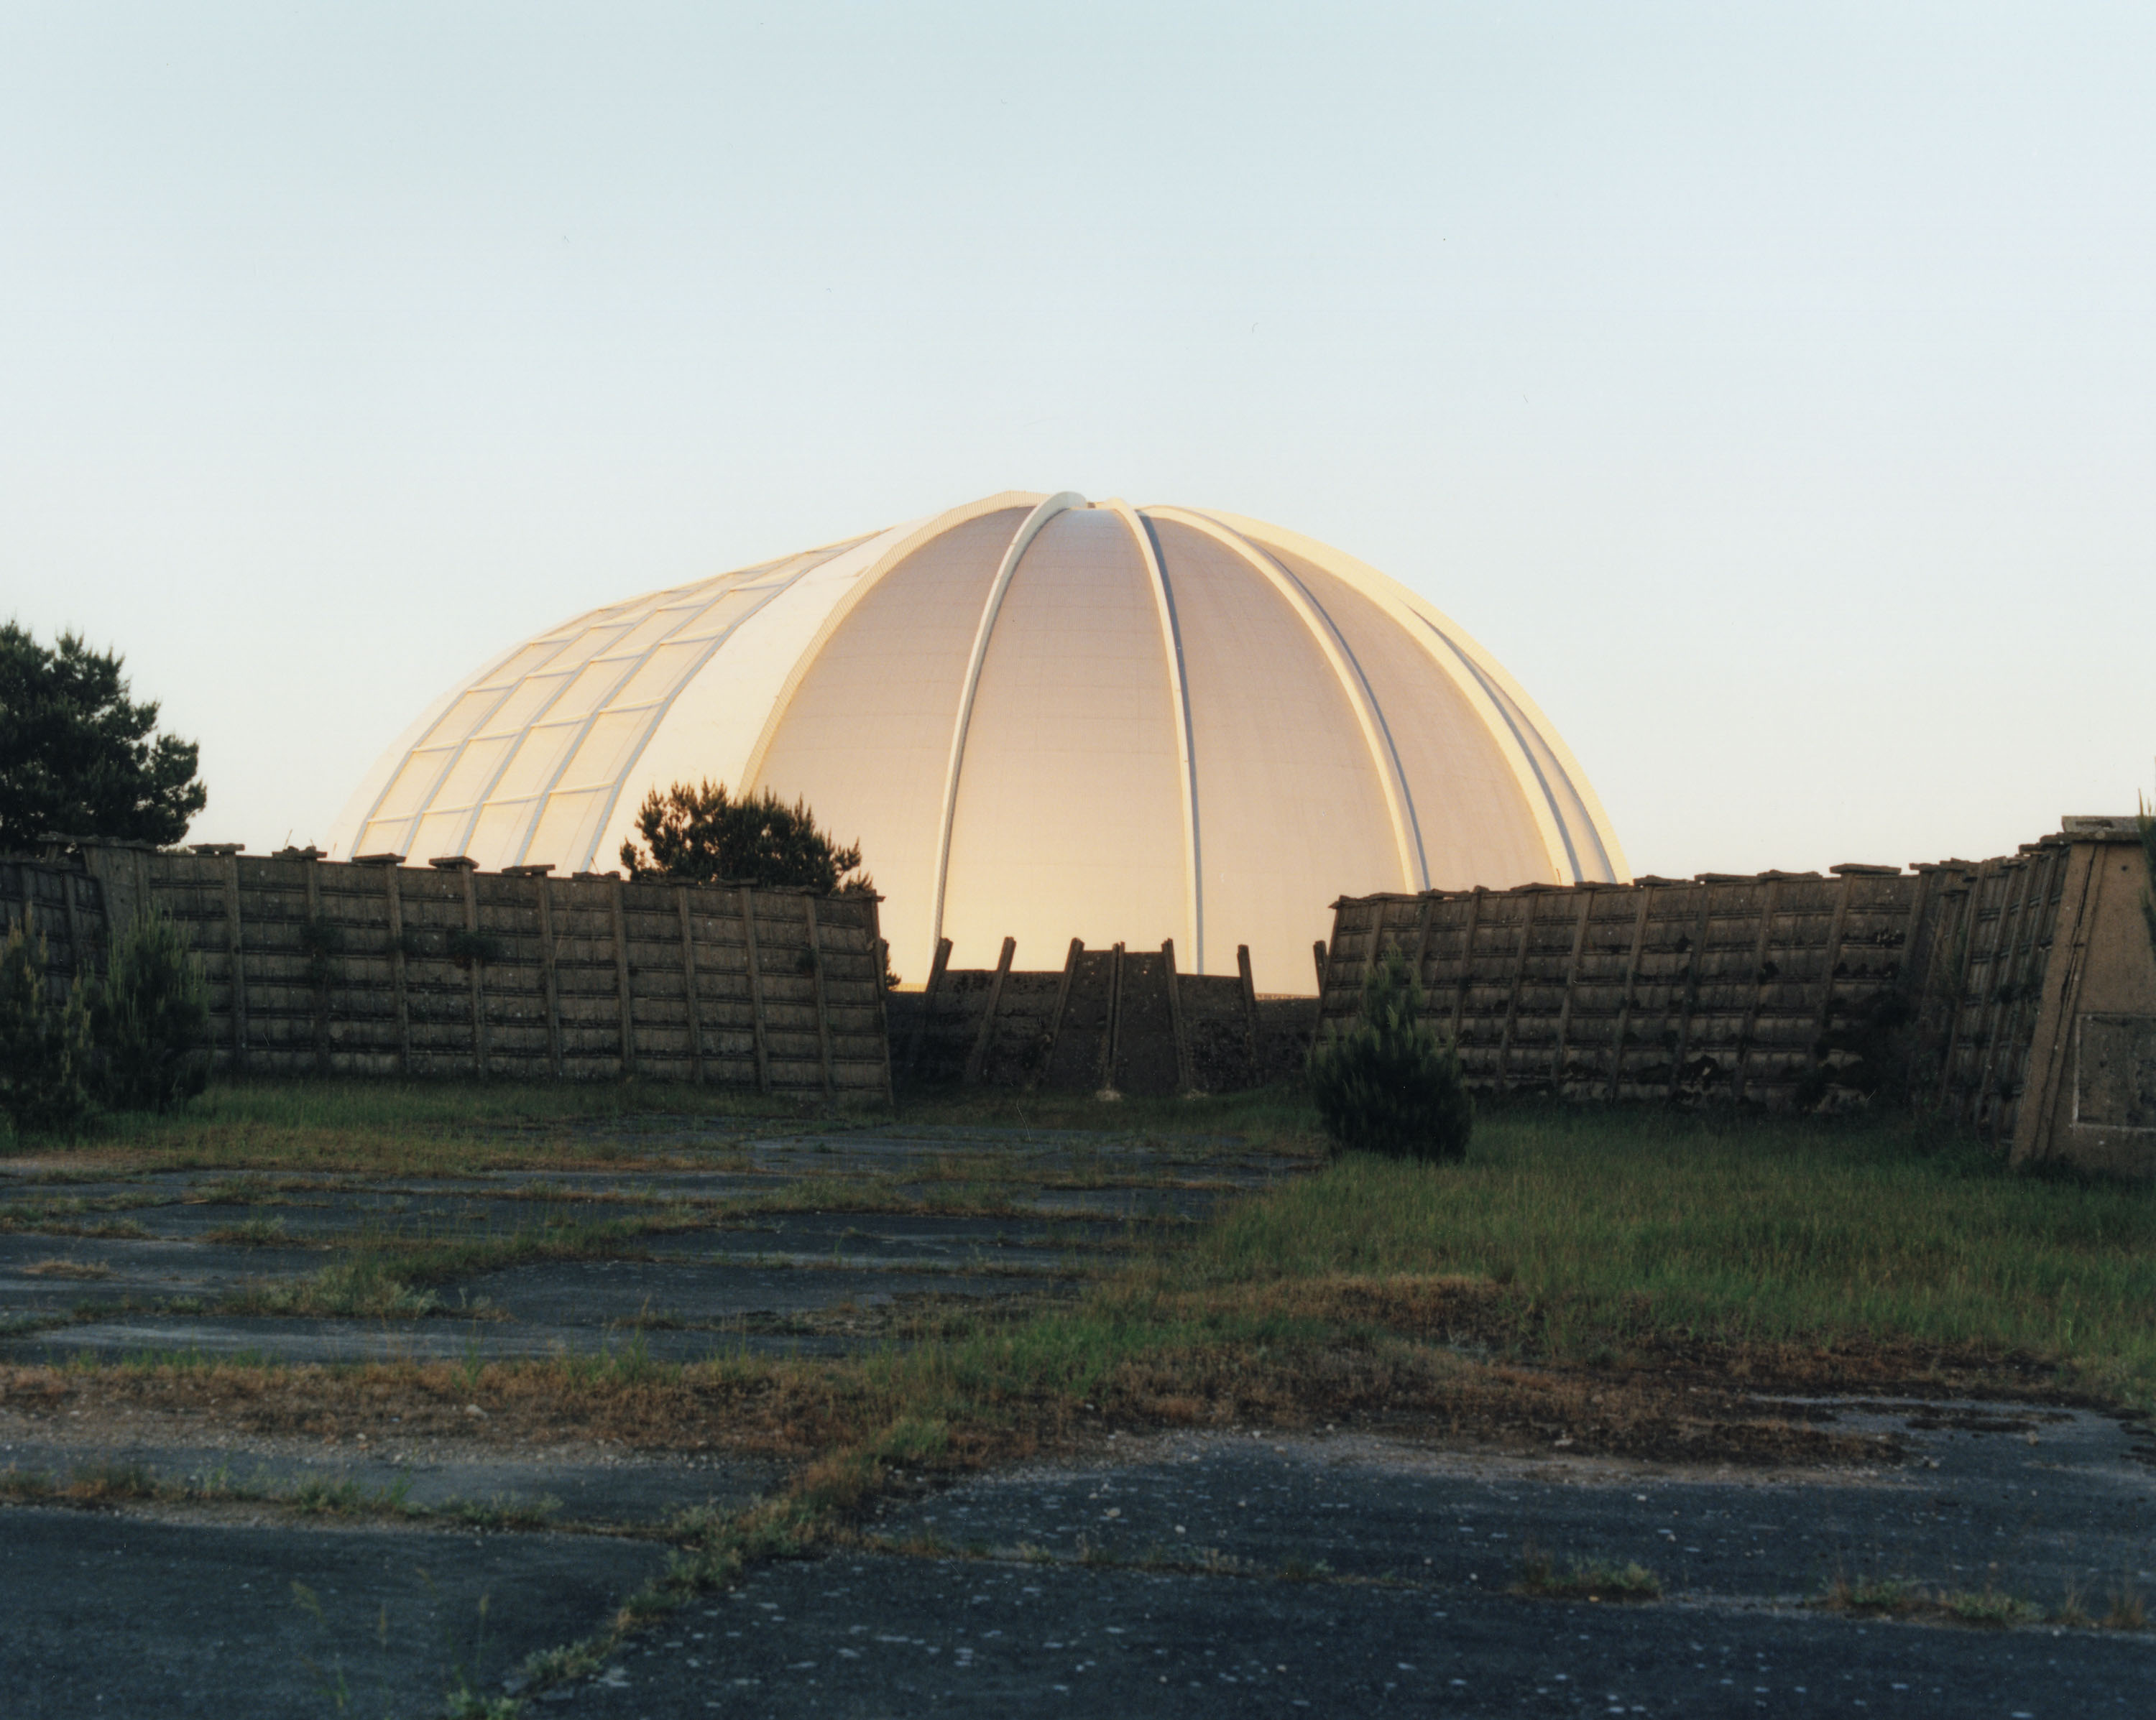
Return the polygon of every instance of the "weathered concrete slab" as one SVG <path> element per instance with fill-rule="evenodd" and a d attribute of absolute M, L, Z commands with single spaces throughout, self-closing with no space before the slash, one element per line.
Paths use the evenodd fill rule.
<path fill-rule="evenodd" d="M 1532 1602 L 1430 1587 L 1391 1587 L 941 1559 L 854 1558 L 761 1567 L 736 1591 L 637 1642 L 569 1694 L 563 1713 L 634 1717 L 735 1710 L 774 1717 L 1061 1714 L 1127 1720 L 1133 1717 L 1599 1714 L 1885 1714 L 1938 1720 L 2052 1720 L 2143 1712 L 2156 1649 L 2146 1638 L 2031 1632 L 1998 1634 L 1746 1610 Z"/>
<path fill-rule="evenodd" d="M 492 1689 L 529 1653 L 583 1636 L 661 1567 L 665 1549 L 644 1542 L 554 1534 L 471 1534 L 360 1528 L 343 1531 L 175 1521 L 18 1507 L 0 1512 L 0 1685 L 8 1712 L 19 1720 L 79 1720 L 86 1714 L 273 1720 L 342 1712 L 417 1715 L 436 1712 L 459 1676 Z"/>
<path fill-rule="evenodd" d="M 884 1270 L 934 1269 L 1063 1274 L 1106 1263 L 1135 1241 L 1131 1226 L 1120 1221 L 1067 1221 L 1051 1218 L 841 1212 L 777 1213 L 726 1221 L 722 1228 L 652 1236 L 640 1251 L 661 1257 L 724 1260 L 756 1259 L 801 1265 L 855 1265 Z"/>
<path fill-rule="evenodd" d="M 983 1298 L 1041 1287 L 1034 1282 L 1014 1282 L 994 1275 L 823 1267 L 764 1266 L 722 1259 L 699 1262 L 608 1259 L 533 1264 L 474 1276 L 456 1286 L 477 1303 L 506 1311 L 514 1323 L 567 1332 L 639 1325 L 653 1330 L 679 1325 L 714 1332 L 745 1329 L 744 1321 L 815 1313 L 843 1307 L 880 1308 L 901 1297 L 941 1296 Z"/>
<path fill-rule="evenodd" d="M 296 1249 L 256 1248 L 113 1238 L 54 1237 L 33 1232 L 0 1233 L 0 1319 L 63 1313 L 82 1304 L 214 1298 L 242 1288 L 251 1282 L 314 1270 L 323 1262 L 323 1256 Z"/>
<path fill-rule="evenodd" d="M 1753 1476 L 1561 1458 L 1537 1461 L 1439 1452 L 1366 1437 L 1183 1436 L 1113 1443 L 1130 1452 L 1079 1467 L 1033 1467 L 993 1476 L 889 1511 L 886 1532 L 902 1539 L 926 1533 L 956 1548 L 1034 1546 L 1062 1558 L 1214 1562 L 1259 1574 L 1325 1568 L 1341 1576 L 1502 1589 L 1530 1546 L 1556 1559 L 1642 1564 L 1673 1592 L 1781 1601 L 1815 1598 L 1831 1580 L 1898 1577 L 1941 1590 L 1995 1589 L 2051 1606 L 2075 1591 L 2090 1605 L 2111 1585 L 2156 1584 L 2156 1477 L 2139 1436 L 2113 1419 L 2090 1412 L 2004 1405 L 1852 1404 L 1808 1406 L 1846 1432 L 1893 1435 L 1914 1461 L 1876 1469 Z"/>
<path fill-rule="evenodd" d="M 659 1526 L 693 1508 L 740 1508 L 783 1484 L 785 1466 L 757 1457 L 700 1452 L 649 1456 L 628 1452 L 463 1449 L 443 1454 L 436 1440 L 408 1450 L 390 1440 L 374 1450 L 344 1446 L 326 1451 L 318 1440 L 243 1436 L 229 1441 L 188 1445 L 121 1443 L 18 1437 L 0 1441 L 0 1475 L 43 1477 L 54 1487 L 113 1469 L 139 1470 L 158 1483 L 198 1489 L 209 1486 L 280 1497 L 309 1485 L 356 1487 L 368 1494 L 435 1512 L 468 1505 L 539 1511 L 563 1523 Z"/>

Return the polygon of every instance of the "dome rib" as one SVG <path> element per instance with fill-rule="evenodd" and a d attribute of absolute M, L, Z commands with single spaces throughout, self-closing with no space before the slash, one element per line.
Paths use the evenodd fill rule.
<path fill-rule="evenodd" d="M 1293 580 L 1278 563 L 1234 530 L 1195 510 L 1168 507 L 1144 509 L 1147 516 L 1170 520 L 1206 535 L 1234 555 L 1271 586 L 1320 649 L 1355 715 L 1366 752 L 1378 778 L 1393 832 L 1403 889 L 1428 888 L 1428 874 L 1418 838 L 1410 832 L 1412 815 L 1406 781 L 1364 676 L 1348 660 L 1336 627 L 1298 581 Z"/>
<path fill-rule="evenodd" d="M 1504 755 L 1535 817 L 1553 868 L 1562 869 L 1574 845 L 1567 837 L 1569 823 L 1528 748 L 1503 708 L 1507 702 L 1516 709 L 1553 758 L 1584 811 L 1611 881 L 1625 882 L 1630 875 L 1611 824 L 1589 780 L 1557 729 L 1509 673 L 1448 615 L 1377 570 L 1329 545 L 1266 521 L 1223 512 L 1219 517 L 1258 543 L 1276 542 L 1342 581 L 1401 620 L 1421 623 L 1407 630 L 1418 639 L 1426 632 L 1448 648 L 1427 653 L 1477 710 Z M 1588 878 L 1584 870 L 1576 870 L 1574 882 Z"/>
<path fill-rule="evenodd" d="M 796 658 L 778 692 L 746 758 L 737 792 L 753 792 L 760 781 L 771 748 L 798 694 L 828 643 L 860 605 L 894 569 L 936 539 L 970 521 L 1009 507 L 1037 505 L 1044 498 L 1036 492 L 1003 492 L 920 520 L 856 578 L 839 597 Z"/>
<path fill-rule="evenodd" d="M 1165 570 L 1150 527 L 1127 502 L 1116 498 L 1101 505 L 1116 514 L 1132 536 L 1148 574 L 1159 619 L 1174 711 L 1184 840 L 1186 898 L 1185 913 L 1193 972 L 1204 973 L 1202 869 L 1198 815 L 1198 790 L 1191 713 L 1180 628 Z"/>
<path fill-rule="evenodd" d="M 1565 866 L 1571 874 L 1570 882 L 1579 882 L 1585 878 L 1573 832 L 1545 773 L 1507 703 L 1500 699 L 1479 666 L 1461 650 L 1453 639 L 1424 617 L 1419 617 L 1430 632 L 1458 658 L 1468 673 L 1476 678 L 1520 751 L 1532 776 L 1542 804 L 1547 806 L 1563 847 Z"/>
<path fill-rule="evenodd" d="M 935 859 L 932 948 L 942 939 L 951 842 L 967 735 L 990 637 L 1008 586 L 1028 547 L 1047 522 L 1068 509 L 1086 506 L 1086 498 L 1073 492 L 1061 492 L 1041 500 L 1019 525 L 1004 552 L 983 607 L 962 686 L 945 776 Z"/>

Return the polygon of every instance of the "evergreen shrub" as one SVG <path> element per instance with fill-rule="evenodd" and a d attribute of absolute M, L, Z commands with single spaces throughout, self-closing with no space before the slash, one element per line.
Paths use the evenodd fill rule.
<path fill-rule="evenodd" d="M 42 934 L 32 938 L 18 923 L 10 927 L 0 954 L 0 1103 L 18 1133 L 74 1134 L 87 1121 L 90 1107 L 85 1084 L 90 1061 L 90 1026 L 79 986 L 64 1006 L 53 1002 L 47 976 L 47 947 Z"/>
<path fill-rule="evenodd" d="M 1441 1042 L 1422 1017 L 1424 996 L 1404 963 L 1395 951 L 1372 966 L 1364 981 L 1358 1021 L 1344 1032 L 1337 1027 L 1313 1047 L 1307 1063 L 1310 1083 L 1320 1118 L 1334 1149 L 1439 1161 L 1464 1158 L 1472 1127 L 1473 1107 L 1454 1047 Z"/>
<path fill-rule="evenodd" d="M 146 913 L 113 942 L 105 973 L 90 992 L 89 1011 L 96 1056 L 98 1097 L 115 1109 L 164 1111 L 203 1090 L 208 1073 L 208 990 L 202 965 L 173 923 L 162 914 Z"/>

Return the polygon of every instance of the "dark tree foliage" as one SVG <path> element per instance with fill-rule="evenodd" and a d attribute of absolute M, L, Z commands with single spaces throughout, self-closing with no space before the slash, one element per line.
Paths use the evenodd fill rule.
<path fill-rule="evenodd" d="M 1466 1153 L 1474 1109 L 1453 1047 L 1440 1043 L 1422 1016 L 1424 993 L 1396 951 L 1373 965 L 1363 984 L 1359 1021 L 1344 1033 L 1337 1030 L 1312 1047 L 1307 1071 L 1320 1119 L 1336 1149 L 1427 1159 L 1459 1159 Z"/>
<path fill-rule="evenodd" d="M 13 622 L 0 625 L 0 852 L 23 852 L 48 832 L 162 844 L 177 842 L 206 802 L 206 791 L 197 779 L 198 745 L 156 731 L 158 705 L 131 702 L 119 656 L 92 651 L 77 636 L 64 632 L 49 649 Z"/>
<path fill-rule="evenodd" d="M 18 1132 L 71 1134 L 81 1128 L 90 1111 L 85 1081 L 90 1059 L 90 1030 L 80 986 L 64 1005 L 54 1002 L 48 978 L 48 952 L 43 935 L 28 936 L 19 921 L 10 927 L 0 950 L 0 1105 Z"/>
<path fill-rule="evenodd" d="M 164 1112 L 203 1090 L 208 1073 L 208 990 L 202 964 L 173 922 L 161 914 L 146 914 L 113 943 L 105 974 L 90 996 L 89 1009 L 99 1095 L 112 1108 Z"/>
<path fill-rule="evenodd" d="M 635 819 L 644 844 L 624 842 L 621 862 L 633 878 L 707 883 L 724 881 L 762 886 L 797 886 L 824 892 L 874 888 L 862 873 L 860 846 L 839 847 L 819 829 L 804 802 L 787 806 L 767 789 L 758 795 L 737 799 L 722 786 L 706 781 L 696 787 L 680 783 L 649 793 Z"/>

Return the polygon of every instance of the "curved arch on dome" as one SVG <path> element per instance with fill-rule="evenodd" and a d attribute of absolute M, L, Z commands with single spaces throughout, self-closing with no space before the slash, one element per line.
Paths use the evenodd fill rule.
<path fill-rule="evenodd" d="M 1184 848 L 1186 947 L 1192 951 L 1193 972 L 1205 973 L 1203 909 L 1204 895 L 1193 723 L 1180 627 L 1157 541 L 1148 524 L 1127 503 L 1118 498 L 1098 504 L 1116 514 L 1130 534 L 1148 576 L 1166 649 L 1170 693 L 1173 710 Z"/>
<path fill-rule="evenodd" d="M 1322 652 L 1356 718 L 1369 759 L 1382 786 L 1400 868 L 1401 888 L 1411 891 L 1430 888 L 1429 871 L 1410 788 L 1387 720 L 1359 662 L 1334 621 L 1301 581 L 1250 540 L 1204 513 L 1171 507 L 1147 509 L 1147 514 L 1181 522 L 1206 533 L 1243 560 L 1284 599 Z"/>
<path fill-rule="evenodd" d="M 949 509 L 894 530 L 904 535 L 880 554 L 873 565 L 849 585 L 824 614 L 814 634 L 795 658 L 770 705 L 742 768 L 741 781 L 746 788 L 760 781 L 773 742 L 802 683 L 831 638 L 884 579 L 919 550 L 958 527 L 996 512 L 1019 507 L 1031 509 L 1047 499 L 1041 493 L 1007 491 Z"/>
<path fill-rule="evenodd" d="M 1430 655 L 1483 710 L 1494 731 L 1511 738 L 1518 751 L 1514 767 L 1522 790 L 1542 814 L 1553 864 L 1569 860 L 1572 881 L 1626 882 L 1630 876 L 1613 827 L 1589 779 L 1547 716 L 1496 660 L 1444 612 L 1373 567 L 1328 545 L 1270 523 L 1224 512 L 1215 517 L 1259 542 L 1277 544 L 1339 578 L 1399 617 L 1420 624 L 1409 631 L 1440 641 L 1445 649 Z M 1592 847 L 1582 853 L 1577 836 L 1587 837 Z"/>
<path fill-rule="evenodd" d="M 966 742 L 981 673 L 1001 604 L 1019 564 L 1039 533 L 1057 514 L 1088 504 L 1082 495 L 1064 491 L 1040 501 L 1019 525 L 1005 549 L 982 609 L 961 689 L 943 786 L 934 875 L 934 904 L 932 917 L 932 937 L 938 944 L 942 939 L 952 832 Z"/>

